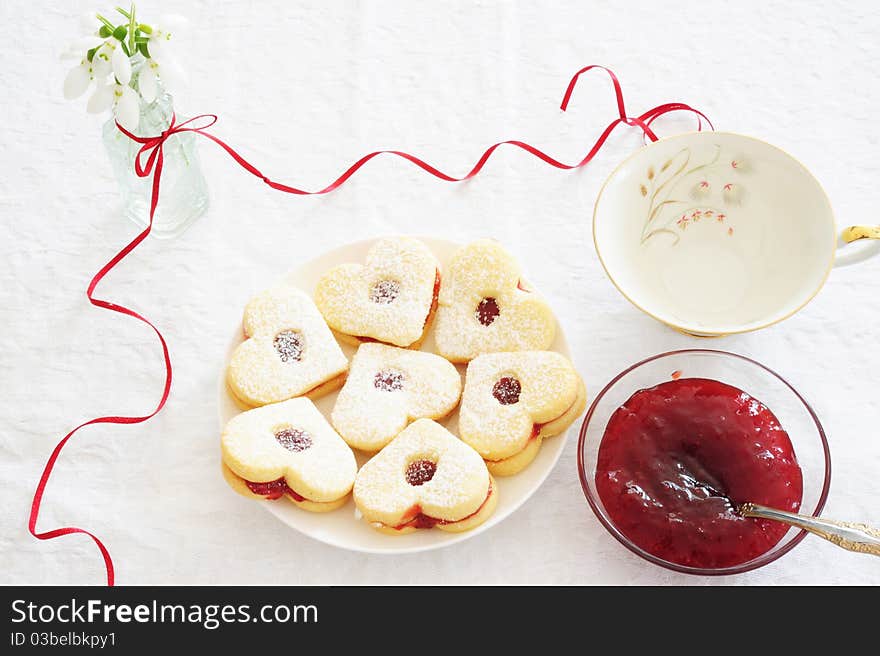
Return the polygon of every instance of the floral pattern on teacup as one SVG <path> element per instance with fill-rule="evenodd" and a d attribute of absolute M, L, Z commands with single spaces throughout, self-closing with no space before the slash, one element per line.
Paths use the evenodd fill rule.
<path fill-rule="evenodd" d="M 748 197 L 741 177 L 752 170 L 751 162 L 739 154 L 729 157 L 722 157 L 721 145 L 716 144 L 712 156 L 703 161 L 696 161 L 690 147 L 684 148 L 658 166 L 649 166 L 646 172 L 646 179 L 639 184 L 639 192 L 648 202 L 646 218 L 641 237 L 642 245 L 661 234 L 669 235 L 674 238 L 673 245 L 677 244 L 688 227 L 702 222 L 725 227 L 724 233 L 731 238 L 734 234 L 734 227 L 727 224 L 730 213 L 743 205 Z"/>

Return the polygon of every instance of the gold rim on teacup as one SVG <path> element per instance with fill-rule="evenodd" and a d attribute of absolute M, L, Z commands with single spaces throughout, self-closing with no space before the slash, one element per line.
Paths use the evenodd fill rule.
<path fill-rule="evenodd" d="M 598 257 L 611 282 L 630 303 L 653 318 L 681 332 L 699 337 L 714 337 L 762 329 L 789 318 L 808 304 L 822 289 L 834 265 L 856 264 L 880 252 L 880 242 L 837 259 L 839 249 L 858 240 L 880 240 L 880 226 L 850 226 L 839 234 L 828 197 L 820 183 L 803 164 L 780 148 L 751 137 L 727 132 L 690 132 L 660 139 L 633 153 L 616 167 L 601 186 L 593 211 L 593 238 Z"/>

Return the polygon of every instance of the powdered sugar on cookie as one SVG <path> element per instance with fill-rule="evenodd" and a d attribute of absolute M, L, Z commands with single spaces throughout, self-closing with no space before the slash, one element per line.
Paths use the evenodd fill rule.
<path fill-rule="evenodd" d="M 329 325 L 338 333 L 355 338 L 367 338 L 403 347 L 407 347 L 421 341 L 434 303 L 435 284 L 438 274 L 438 262 L 424 244 L 412 238 L 399 237 L 379 240 L 369 251 L 364 265 L 352 263 L 341 265 L 331 270 L 321 278 L 316 289 L 315 302 Z"/>
<path fill-rule="evenodd" d="M 535 426 L 544 424 L 558 418 L 569 410 L 578 398 L 582 387 L 580 378 L 569 361 L 558 353 L 547 351 L 524 351 L 520 352 L 487 354 L 475 358 L 468 365 L 459 418 L 459 432 L 462 439 L 478 451 L 487 460 L 500 460 L 514 455 L 524 449 L 534 434 Z"/>
<path fill-rule="evenodd" d="M 440 425 L 428 419 L 420 419 L 409 426 L 360 469 L 355 482 L 354 491 L 355 502 L 366 521 L 378 523 L 387 527 L 395 527 L 411 519 L 418 513 L 443 522 L 454 522 L 468 517 L 478 511 L 487 499 L 491 480 L 485 464 L 477 452 L 459 440 Z M 411 480 L 421 481 L 417 485 L 407 480 L 408 470 Z"/>
<path fill-rule="evenodd" d="M 403 349 L 377 343 L 367 343 L 360 346 L 352 361 L 348 378 L 338 397 L 331 415 L 333 425 L 350 446 L 367 451 L 377 451 L 386 445 L 412 421 L 421 418 L 439 419 L 452 412 L 458 402 L 461 392 L 461 379 L 459 373 L 451 363 L 434 354 Z"/>
<path fill-rule="evenodd" d="M 251 410 L 238 415 L 228 422 L 221 436 L 222 460 L 231 472 L 244 481 L 258 483 L 275 481 L 283 478 L 289 488 L 309 501 L 321 503 L 333 502 L 348 494 L 352 487 L 357 469 L 353 453 L 309 399 L 297 398 Z"/>
<path fill-rule="evenodd" d="M 227 370 L 227 382 L 234 395 L 248 406 L 257 406 L 280 401 L 305 394 L 343 374 L 348 369 L 348 361 L 311 299 L 302 290 L 289 286 L 281 286 L 262 292 L 252 299 L 245 308 L 243 326 L 246 338 L 234 351 Z"/>
<path fill-rule="evenodd" d="M 489 240 L 478 240 L 459 250 L 453 257 L 445 273 L 435 323 L 435 337 L 438 353 L 454 362 L 466 362 L 483 353 L 547 349 L 555 337 L 555 320 L 549 306 L 537 295 L 521 288 L 520 268 L 512 256 L 496 242 Z"/>

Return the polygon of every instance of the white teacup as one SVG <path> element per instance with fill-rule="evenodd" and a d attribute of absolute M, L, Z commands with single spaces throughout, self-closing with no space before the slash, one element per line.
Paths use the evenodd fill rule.
<path fill-rule="evenodd" d="M 838 238 L 830 202 L 818 182 L 803 165 L 782 150 L 756 139 L 731 133 L 697 132 L 668 137 L 647 145 L 620 164 L 603 185 L 595 205 L 593 227 L 596 250 L 609 278 L 626 298 L 649 315 L 681 331 L 700 336 L 715 336 L 756 330 L 781 321 L 804 307 L 821 290 L 841 246 L 860 239 L 880 239 L 880 227 L 851 226 Z M 880 252 L 880 241 L 836 261 L 838 265 L 859 262 Z"/>

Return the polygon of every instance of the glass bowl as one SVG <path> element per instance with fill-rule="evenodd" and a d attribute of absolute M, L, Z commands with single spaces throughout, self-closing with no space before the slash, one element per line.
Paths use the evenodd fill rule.
<path fill-rule="evenodd" d="M 595 482 L 595 474 L 598 450 L 608 422 L 612 414 L 637 391 L 671 380 L 674 376 L 714 379 L 741 389 L 761 401 L 774 413 L 789 436 L 803 473 L 803 495 L 800 512 L 818 516 L 824 507 L 830 484 L 830 452 L 824 431 L 815 413 L 800 394 L 780 376 L 760 363 L 743 356 L 716 350 L 695 349 L 668 352 L 649 358 L 631 366 L 609 382 L 592 403 L 581 428 L 578 446 L 578 466 L 580 479 L 587 501 L 604 527 L 620 542 L 632 552 L 653 563 L 678 572 L 700 575 L 730 575 L 752 570 L 772 562 L 794 548 L 806 535 L 806 531 L 791 528 L 772 549 L 753 559 L 734 566 L 719 568 L 701 568 L 683 565 L 660 558 L 642 549 L 616 528 L 599 497 Z"/>

